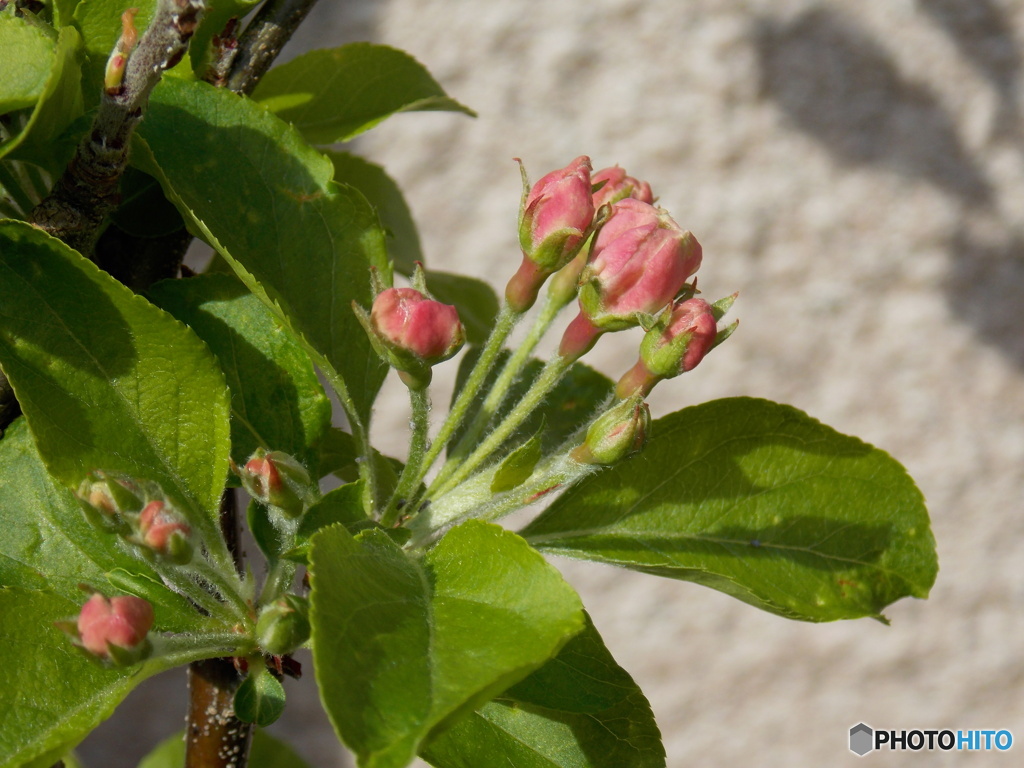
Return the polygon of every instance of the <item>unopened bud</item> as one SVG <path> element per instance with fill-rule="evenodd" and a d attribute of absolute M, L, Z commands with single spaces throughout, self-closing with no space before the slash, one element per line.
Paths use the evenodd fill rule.
<path fill-rule="evenodd" d="M 579 299 L 581 313 L 595 326 L 604 331 L 620 330 L 640 324 L 643 319 L 659 312 L 680 293 L 689 277 L 699 269 L 702 256 L 701 247 L 690 232 L 682 230 L 665 211 L 633 198 L 627 198 L 613 204 L 611 216 L 598 233 L 588 263 L 581 276 Z"/>
<path fill-rule="evenodd" d="M 142 503 L 138 488 L 128 480 L 113 477 L 99 470 L 94 470 L 84 479 L 75 494 L 78 498 L 103 515 L 111 516 L 138 510 Z"/>
<path fill-rule="evenodd" d="M 594 173 L 591 178 L 592 184 L 597 189 L 593 193 L 593 201 L 595 210 L 606 204 L 612 204 L 626 198 L 633 198 L 649 204 L 653 204 L 654 199 L 650 185 L 627 175 L 624 169 L 614 166 Z"/>
<path fill-rule="evenodd" d="M 175 563 L 184 564 L 190 561 L 193 553 L 193 547 L 189 539 L 191 529 L 187 523 L 163 501 L 153 500 L 146 505 L 139 516 L 139 534 L 144 545 Z"/>
<path fill-rule="evenodd" d="M 429 383 L 431 376 L 431 367 L 454 356 L 464 344 L 465 335 L 455 307 L 431 299 L 422 292 L 413 288 L 387 288 L 376 295 L 369 316 L 355 304 L 354 309 L 378 352 L 388 363 L 399 371 L 406 384 L 415 389 L 421 389 Z"/>
<path fill-rule="evenodd" d="M 303 512 L 311 489 L 311 480 L 307 471 L 294 457 L 279 451 L 266 452 L 259 448 L 242 468 L 234 468 L 244 488 L 253 498 L 262 503 L 279 509 L 286 517 L 296 517 Z"/>
<path fill-rule="evenodd" d="M 590 175 L 591 165 L 589 157 L 581 156 L 564 168 L 549 173 L 528 189 L 524 170 L 524 194 L 519 223 L 519 239 L 524 258 L 519 270 L 506 286 L 506 299 L 510 307 L 519 312 L 525 312 L 535 302 L 539 289 L 548 276 L 559 270 L 575 257 L 584 244 L 595 213 Z"/>
<path fill-rule="evenodd" d="M 641 450 L 647 442 L 650 423 L 650 413 L 648 405 L 643 401 L 642 396 L 637 395 L 617 404 L 595 420 L 588 430 L 584 443 L 572 451 L 570 455 L 575 461 L 585 464 L 612 465 Z"/>
<path fill-rule="evenodd" d="M 154 620 L 153 608 L 148 601 L 134 596 L 120 596 L 109 599 L 98 593 L 90 598 L 82 608 L 77 620 L 78 639 L 82 647 L 97 657 L 123 665 L 131 664 L 144 659 L 150 649 L 147 637 Z"/>
<path fill-rule="evenodd" d="M 266 652 L 280 657 L 292 652 L 308 640 L 310 635 L 310 625 L 308 615 L 308 602 L 305 598 L 292 594 L 286 594 L 264 608 L 257 622 L 256 628 L 257 644 Z"/>
<path fill-rule="evenodd" d="M 115 96 L 122 92 L 124 76 L 129 54 L 134 47 L 138 38 L 138 32 L 134 24 L 134 18 L 138 12 L 138 8 L 129 8 L 121 15 L 122 32 L 106 64 L 104 79 L 104 90 L 108 95 Z"/>

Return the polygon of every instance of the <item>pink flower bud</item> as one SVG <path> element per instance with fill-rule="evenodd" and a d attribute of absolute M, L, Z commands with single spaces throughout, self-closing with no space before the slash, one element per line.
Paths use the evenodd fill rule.
<path fill-rule="evenodd" d="M 638 324 L 638 315 L 651 315 L 657 313 L 679 293 L 688 278 L 696 272 L 701 262 L 701 247 L 691 233 L 681 229 L 664 210 L 632 198 L 626 198 L 614 204 L 611 217 L 598 234 L 588 265 L 581 277 L 580 300 L 581 310 L 594 325 L 603 330 L 618 330 Z"/>
<path fill-rule="evenodd" d="M 280 451 L 266 452 L 259 448 L 250 458 L 243 468 L 233 467 L 243 486 L 253 498 L 264 504 L 277 508 L 288 517 L 295 517 L 301 514 L 305 508 L 313 483 L 306 469 L 293 457 Z"/>
<path fill-rule="evenodd" d="M 646 443 L 650 425 L 650 413 L 648 405 L 643 402 L 642 396 L 637 395 L 614 406 L 595 420 L 588 430 L 584 443 L 571 452 L 571 457 L 579 463 L 608 465 L 616 463 L 641 450 Z"/>
<path fill-rule="evenodd" d="M 428 298 L 413 288 L 388 288 L 376 296 L 370 314 L 371 324 L 385 343 L 396 350 L 410 354 L 430 365 L 446 360 L 456 353 L 464 341 L 464 332 L 455 307 Z"/>
<path fill-rule="evenodd" d="M 77 626 L 80 642 L 85 649 L 102 658 L 111 658 L 110 646 L 125 650 L 135 650 L 141 648 L 154 621 L 154 613 L 151 604 L 145 600 L 134 596 L 120 596 L 109 599 L 97 593 L 90 598 L 82 608 L 77 621 Z"/>
<path fill-rule="evenodd" d="M 595 210 L 605 204 L 611 204 L 626 198 L 633 198 L 649 204 L 653 204 L 654 198 L 649 184 L 626 175 L 625 170 L 617 166 L 600 170 L 591 176 L 592 185 L 596 186 L 602 182 L 606 184 L 593 194 L 593 202 Z"/>
<path fill-rule="evenodd" d="M 534 302 L 540 287 L 549 275 L 559 270 L 575 256 L 583 245 L 595 213 L 590 175 L 591 165 L 589 157 L 581 156 L 564 168 L 551 172 L 538 181 L 525 196 L 519 222 L 519 238 L 524 257 L 518 272 L 510 281 L 506 289 L 506 300 L 515 311 L 525 312 Z"/>
<path fill-rule="evenodd" d="M 152 500 L 144 507 L 139 517 L 139 532 L 144 544 L 151 549 L 164 555 L 169 555 L 177 562 L 186 562 L 191 559 L 192 549 L 188 539 L 192 529 L 176 513 L 170 510 L 164 501 Z"/>
<path fill-rule="evenodd" d="M 695 368 L 715 344 L 718 332 L 714 308 L 703 299 L 691 298 L 675 304 L 666 310 L 641 341 L 640 358 L 634 367 L 621 378 L 616 387 L 616 395 L 621 398 L 626 398 L 638 391 L 645 397 L 659 380 L 672 378 Z"/>

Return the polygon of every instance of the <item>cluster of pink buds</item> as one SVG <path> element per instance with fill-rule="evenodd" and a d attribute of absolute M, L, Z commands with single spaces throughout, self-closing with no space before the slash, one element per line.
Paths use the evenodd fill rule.
<path fill-rule="evenodd" d="M 381 359 L 397 370 L 402 379 L 410 389 L 422 390 L 430 383 L 432 366 L 454 357 L 465 341 L 465 333 L 455 307 L 432 299 L 427 292 L 425 276 L 421 265 L 417 264 L 411 288 L 384 287 L 378 284 L 376 274 L 374 288 L 375 296 L 369 314 L 357 304 L 353 304 L 353 309 Z"/>
<path fill-rule="evenodd" d="M 147 638 L 154 621 L 154 612 L 151 604 L 146 600 L 131 595 L 108 598 L 98 593 L 92 595 L 82 608 L 74 624 L 65 628 L 81 648 L 101 660 L 121 666 L 131 665 L 146 658 L 152 648 Z"/>
<path fill-rule="evenodd" d="M 165 496 L 159 487 L 151 483 L 116 476 L 97 470 L 90 473 L 78 488 L 77 495 L 90 522 L 103 530 L 117 533 L 140 548 L 142 554 L 150 559 L 157 558 L 178 564 L 187 564 L 193 555 L 192 531 L 184 516 Z"/>

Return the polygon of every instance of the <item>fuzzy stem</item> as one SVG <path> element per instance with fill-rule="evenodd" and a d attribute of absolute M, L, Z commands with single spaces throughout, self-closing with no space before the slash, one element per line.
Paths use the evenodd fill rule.
<path fill-rule="evenodd" d="M 474 445 L 494 415 L 507 397 L 513 384 L 526 365 L 533 351 L 546 333 L 565 304 L 560 297 L 549 293 L 541 310 L 526 337 L 506 362 L 483 404 L 470 426 L 460 439 L 453 453 L 454 458 L 463 455 L 468 447 Z"/>
<path fill-rule="evenodd" d="M 152 22 L 129 57 L 119 84 L 104 91 L 92 128 L 79 145 L 75 156 L 49 194 L 31 213 L 30 222 L 55 236 L 85 255 L 91 255 L 101 227 L 117 205 L 119 181 L 127 165 L 130 140 L 147 104 L 149 96 L 165 70 L 173 66 L 183 56 L 205 6 L 203 0 L 159 0 Z M 119 55 L 120 41 L 113 55 Z"/>
<path fill-rule="evenodd" d="M 484 346 L 482 353 L 425 456 L 412 487 L 419 484 L 450 440 L 455 430 L 463 421 L 468 410 L 491 370 L 507 338 L 522 315 L 505 305 L 500 311 L 496 319 L 494 327 Z"/>
<path fill-rule="evenodd" d="M 408 500 L 408 495 L 414 490 L 427 447 L 429 423 L 430 400 L 427 388 L 418 389 L 409 388 L 412 411 L 412 433 L 408 458 L 394 493 L 381 519 L 381 523 L 385 528 L 394 526 L 399 516 L 401 503 Z"/>
<path fill-rule="evenodd" d="M 186 725 L 186 747 L 185 768 L 240 768 L 246 765 L 251 740 L 252 726 L 237 719 L 234 714 L 233 697 L 241 678 L 229 658 L 215 658 L 193 662 L 189 667 L 189 685 L 190 699 Z"/>
<path fill-rule="evenodd" d="M 434 498 L 449 491 L 469 476 L 497 450 L 535 409 L 551 391 L 573 363 L 573 359 L 557 355 L 546 363 L 537 379 L 520 402 L 512 409 L 506 417 L 473 452 L 469 457 L 459 462 L 451 461 L 445 466 L 455 468 L 443 479 L 441 474 L 428 490 L 427 497 Z"/>

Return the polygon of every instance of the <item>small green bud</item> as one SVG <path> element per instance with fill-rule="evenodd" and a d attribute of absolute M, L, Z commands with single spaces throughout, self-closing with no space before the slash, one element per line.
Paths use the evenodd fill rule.
<path fill-rule="evenodd" d="M 307 641 L 311 632 L 308 614 L 308 599 L 292 594 L 286 594 L 263 609 L 257 622 L 256 631 L 258 645 L 265 651 L 273 655 L 280 656 L 290 653 Z"/>
<path fill-rule="evenodd" d="M 572 451 L 571 456 L 577 462 L 586 464 L 609 465 L 614 464 L 641 450 L 646 443 L 650 422 L 650 410 L 641 395 L 636 395 L 617 404 L 595 420 L 588 430 L 584 443 Z"/>
<path fill-rule="evenodd" d="M 294 457 L 279 451 L 266 452 L 262 449 L 258 449 L 241 469 L 235 465 L 234 470 L 239 477 L 243 486 L 250 495 L 259 502 L 278 509 L 287 517 L 294 518 L 302 514 L 311 493 L 312 482 L 306 469 Z"/>

